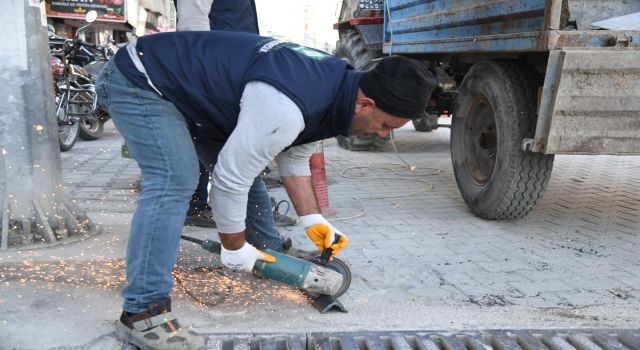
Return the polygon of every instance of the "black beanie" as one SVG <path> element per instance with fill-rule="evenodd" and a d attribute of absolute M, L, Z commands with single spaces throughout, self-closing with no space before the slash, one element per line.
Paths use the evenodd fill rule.
<path fill-rule="evenodd" d="M 410 119 L 418 119 L 426 116 L 426 109 L 432 93 L 438 85 L 437 81 L 429 70 L 421 63 L 415 60 L 396 56 L 384 57 L 373 70 L 363 73 L 359 85 L 364 94 L 375 101 L 377 107 L 385 112 L 394 116 Z"/>

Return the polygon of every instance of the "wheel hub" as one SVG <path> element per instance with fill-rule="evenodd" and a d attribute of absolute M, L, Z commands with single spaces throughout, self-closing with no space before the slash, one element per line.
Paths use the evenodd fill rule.
<path fill-rule="evenodd" d="M 495 166 L 497 147 L 497 138 L 495 117 L 493 109 L 487 98 L 479 97 L 474 102 L 470 118 L 468 118 L 464 128 L 464 147 L 465 157 L 464 162 L 468 172 L 473 180 L 478 185 L 485 185 L 489 182 Z"/>

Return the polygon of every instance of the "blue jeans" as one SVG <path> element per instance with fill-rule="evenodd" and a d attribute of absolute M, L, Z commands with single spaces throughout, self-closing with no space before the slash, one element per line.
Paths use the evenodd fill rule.
<path fill-rule="evenodd" d="M 126 253 L 127 269 L 127 285 L 122 291 L 125 311 L 135 313 L 146 311 L 149 303 L 169 298 L 173 282 L 171 273 L 176 261 L 180 237 L 191 197 L 197 185 L 199 174 L 199 161 L 186 120 L 173 104 L 152 91 L 135 87 L 119 70 L 111 59 L 105 66 L 96 83 L 96 90 L 100 105 L 105 106 L 142 172 L 141 192 L 131 225 L 131 230 Z M 258 220 L 247 219 L 247 223 L 251 222 L 256 231 L 270 236 L 264 244 L 274 244 L 282 239 L 275 228 L 272 215 L 265 215 L 271 208 L 265 186 L 258 191 L 267 198 L 260 197 L 259 202 L 253 203 L 250 195 L 248 217 L 258 216 Z M 259 246 L 260 242 L 250 242 L 251 230 L 247 229 L 247 241 Z M 269 248 L 279 250 L 283 247 L 281 242 L 277 246 Z M 268 216 L 271 220 L 261 220 Z"/>
<path fill-rule="evenodd" d="M 123 307 L 125 311 L 135 313 L 145 311 L 149 303 L 169 298 L 173 282 L 171 274 L 177 258 L 177 250 L 190 199 L 197 185 L 199 168 L 197 155 L 185 119 L 175 106 L 154 92 L 136 87 L 118 71 L 112 60 L 106 64 L 97 81 L 96 88 L 100 104 L 106 107 L 114 123 L 127 144 L 142 173 L 141 193 L 132 221 L 126 256 L 127 264 L 127 285 L 122 292 L 125 301 Z"/>

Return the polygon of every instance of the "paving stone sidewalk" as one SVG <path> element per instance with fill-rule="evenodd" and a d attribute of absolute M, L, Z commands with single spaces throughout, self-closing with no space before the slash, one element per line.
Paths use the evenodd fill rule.
<path fill-rule="evenodd" d="M 340 255 L 350 264 L 354 279 L 350 290 L 341 298 L 350 313 L 320 315 L 298 291 L 276 283 L 220 270 L 217 258 L 184 241 L 176 271 L 175 308 L 184 324 L 190 324 L 202 333 L 288 333 L 336 331 L 573 328 L 638 328 L 640 317 L 640 157 L 586 156 L 556 156 L 552 179 L 540 205 L 525 219 L 501 222 L 480 220 L 468 211 L 456 188 L 449 156 L 449 129 L 423 134 L 405 126 L 396 133 L 396 146 L 402 159 L 417 168 L 408 172 L 390 145 L 371 152 L 351 152 L 340 149 L 333 139 L 324 143 L 333 223 L 350 237 L 350 247 Z M 79 142 L 71 151 L 62 154 L 64 179 L 67 192 L 104 231 L 88 240 L 55 247 L 0 253 L 0 349 L 77 348 L 118 349 L 122 346 L 113 336 L 112 323 L 121 309 L 118 291 L 123 282 L 124 255 L 129 222 L 135 206 L 139 170 L 133 161 L 120 157 L 121 140 L 110 121 L 104 138 L 91 142 Z M 298 247 L 312 249 L 300 226 L 282 229 Z M 187 227 L 186 232 L 197 237 L 215 237 L 215 231 Z M 283 188 L 272 188 L 271 193 L 278 200 L 287 198 Z"/>

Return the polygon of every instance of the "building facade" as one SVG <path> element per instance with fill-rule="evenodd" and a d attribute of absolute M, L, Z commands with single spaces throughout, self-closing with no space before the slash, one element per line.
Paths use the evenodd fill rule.
<path fill-rule="evenodd" d="M 172 0 L 45 0 L 48 24 L 53 25 L 58 36 L 69 38 L 73 37 L 77 29 L 85 24 L 84 17 L 88 11 L 95 10 L 98 14 L 97 21 L 82 33 L 82 39 L 88 42 L 103 44 L 112 39 L 116 44 L 127 42 L 131 36 L 140 36 L 165 31 L 175 30 L 175 12 Z"/>

